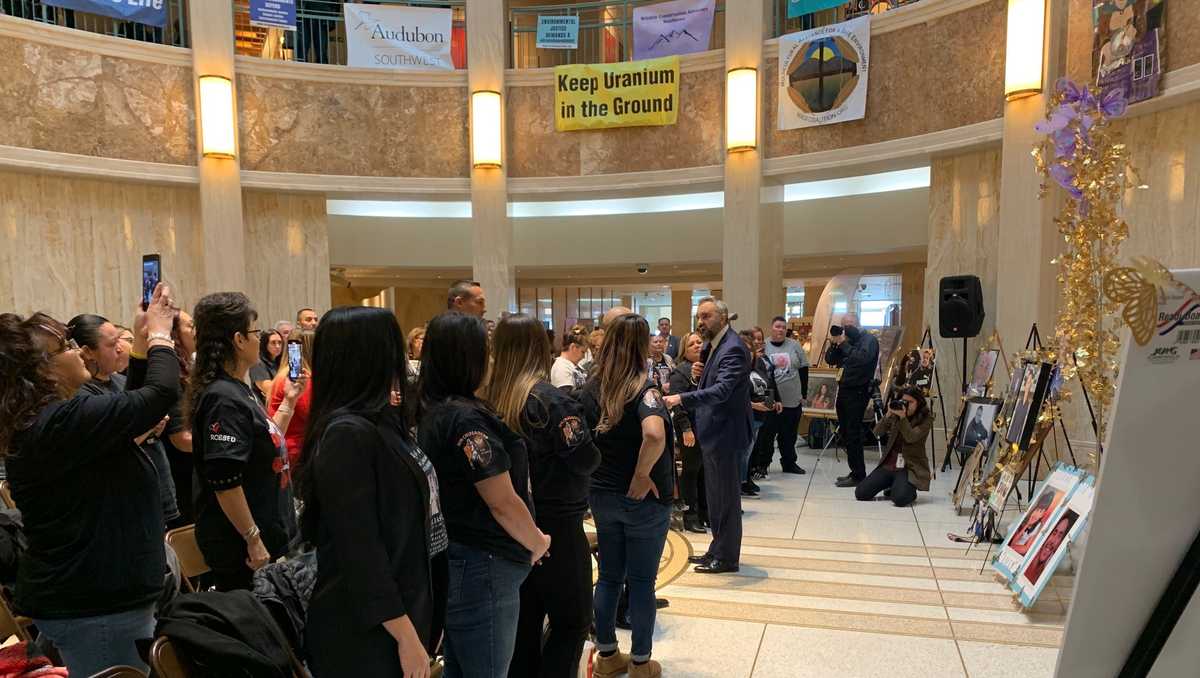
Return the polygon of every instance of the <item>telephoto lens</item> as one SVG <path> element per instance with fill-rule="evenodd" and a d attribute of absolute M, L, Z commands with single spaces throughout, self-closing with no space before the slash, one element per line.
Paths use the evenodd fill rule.
<path fill-rule="evenodd" d="M 841 336 L 843 333 L 843 327 L 836 325 L 832 325 L 829 332 L 830 336 Z"/>

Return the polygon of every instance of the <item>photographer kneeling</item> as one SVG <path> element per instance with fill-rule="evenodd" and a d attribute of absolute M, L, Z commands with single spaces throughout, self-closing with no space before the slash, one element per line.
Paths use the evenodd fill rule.
<path fill-rule="evenodd" d="M 887 435 L 887 450 L 881 462 L 855 489 L 855 497 L 861 501 L 870 501 L 881 491 L 891 491 L 887 495 L 897 507 L 909 506 L 916 498 L 917 490 L 928 491 L 931 473 L 926 450 L 926 440 L 932 428 L 933 417 L 922 390 L 916 387 L 907 387 L 900 390 L 888 407 L 888 414 L 874 427 L 875 436 Z"/>

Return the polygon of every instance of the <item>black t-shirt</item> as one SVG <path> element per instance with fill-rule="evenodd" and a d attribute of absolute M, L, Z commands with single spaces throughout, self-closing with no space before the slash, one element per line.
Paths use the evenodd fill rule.
<path fill-rule="evenodd" d="M 584 420 L 582 406 L 565 392 L 546 382 L 538 382 L 531 391 L 522 414 L 525 437 L 528 445 L 531 487 L 533 498 L 539 517 L 556 520 L 582 518 L 586 511 L 591 474 L 600 462 L 599 452 Z"/>
<path fill-rule="evenodd" d="M 258 390 L 257 384 L 261 382 L 273 380 L 278 369 L 265 360 L 261 360 L 251 367 L 249 372 L 250 380 L 263 401 L 265 402 L 269 399 L 270 393 L 264 393 Z"/>
<path fill-rule="evenodd" d="M 525 443 L 479 401 L 452 398 L 431 408 L 419 422 L 419 443 L 436 470 L 449 539 L 517 562 L 528 563 L 531 553 L 511 537 L 495 519 L 474 484 L 508 472 L 515 492 L 533 511 L 530 499 L 528 460 Z"/>
<path fill-rule="evenodd" d="M 601 453 L 601 463 L 592 476 L 592 491 L 626 494 L 634 475 L 643 438 L 641 424 L 644 419 L 657 416 L 662 419 L 666 428 L 666 448 L 651 469 L 650 477 L 657 489 L 660 503 L 670 504 L 672 500 L 674 477 L 672 466 L 673 454 L 670 416 L 661 395 L 652 382 L 647 381 L 636 397 L 627 403 L 619 423 L 607 432 L 595 434 L 595 442 Z M 581 394 L 581 400 L 589 430 L 595 430 L 601 417 L 601 410 L 598 379 L 588 381 Z"/>
<path fill-rule="evenodd" d="M 273 559 L 285 555 L 297 533 L 291 486 L 291 475 L 283 435 L 253 395 L 249 386 L 223 373 L 201 393 L 192 424 L 194 462 L 196 479 L 199 486 L 196 498 L 196 538 L 208 564 L 214 568 L 231 569 L 242 567 L 247 556 L 247 546 L 242 536 L 225 515 L 216 498 L 216 492 L 241 487 L 256 525 L 260 528 L 263 542 Z"/>

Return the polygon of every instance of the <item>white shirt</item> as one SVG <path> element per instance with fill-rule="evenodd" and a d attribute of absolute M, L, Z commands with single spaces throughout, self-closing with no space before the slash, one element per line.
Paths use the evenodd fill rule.
<path fill-rule="evenodd" d="M 550 373 L 550 381 L 553 386 L 557 388 L 566 387 L 581 387 L 586 380 L 586 373 L 575 364 L 565 357 L 560 355 L 554 360 Z"/>

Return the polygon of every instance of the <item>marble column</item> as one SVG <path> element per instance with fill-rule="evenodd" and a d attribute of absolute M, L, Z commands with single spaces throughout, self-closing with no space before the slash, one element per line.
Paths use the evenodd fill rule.
<path fill-rule="evenodd" d="M 806 284 L 804 288 L 804 315 L 810 317 L 815 317 L 817 306 L 824 291 L 825 284 L 815 285 L 808 285 Z"/>
<path fill-rule="evenodd" d="M 502 312 L 516 310 L 516 288 L 513 261 L 513 227 L 507 211 L 506 168 L 471 168 L 471 193 L 473 236 L 472 263 L 474 277 L 482 285 L 488 300 L 488 316 L 497 319 Z M 472 0 L 466 12 L 469 92 L 488 90 L 500 92 L 502 104 L 501 121 L 502 157 L 506 163 L 507 142 L 503 114 L 505 54 L 507 24 L 503 0 Z"/>
<path fill-rule="evenodd" d="M 925 327 L 924 300 L 925 274 L 926 264 L 915 263 L 902 265 L 900 270 L 902 279 L 901 302 L 901 324 L 904 329 L 902 338 L 901 347 L 907 349 L 915 346 L 922 337 Z"/>
<path fill-rule="evenodd" d="M 1059 239 L 1053 219 L 1058 207 L 1054 191 L 1043 200 L 1037 198 L 1042 180 L 1030 155 L 1031 148 L 1042 139 L 1034 130 L 1035 124 L 1042 119 L 1055 82 L 1065 69 L 1067 33 L 1067 3 L 1047 3 L 1043 82 L 1043 93 L 1007 102 L 1004 107 L 997 259 L 996 308 L 995 325 L 1006 348 L 1011 351 L 1023 347 L 1032 323 L 1037 322 L 1044 343 L 1052 340 L 1057 289 L 1056 268 L 1051 262 L 1056 253 Z"/>
<path fill-rule="evenodd" d="M 202 230 L 204 272 L 202 293 L 245 289 L 246 273 L 240 164 L 238 159 L 203 157 L 198 113 L 197 136 L 200 207 Z M 236 83 L 234 68 L 233 0 L 206 0 L 188 3 L 194 83 L 198 110 L 200 103 L 198 78 L 203 75 L 220 75 Z M 236 112 L 230 112 L 233 116 L 234 138 L 238 139 Z"/>
<path fill-rule="evenodd" d="M 726 69 L 750 67 L 758 70 L 758 148 L 726 154 L 724 168 L 723 292 L 731 311 L 739 314 L 738 326 L 764 325 L 783 310 L 782 285 L 782 186 L 764 186 L 762 174 L 763 110 L 763 90 L 767 85 L 763 77 L 763 41 L 768 35 L 771 20 L 770 5 L 765 0 L 728 0 L 725 7 Z"/>

